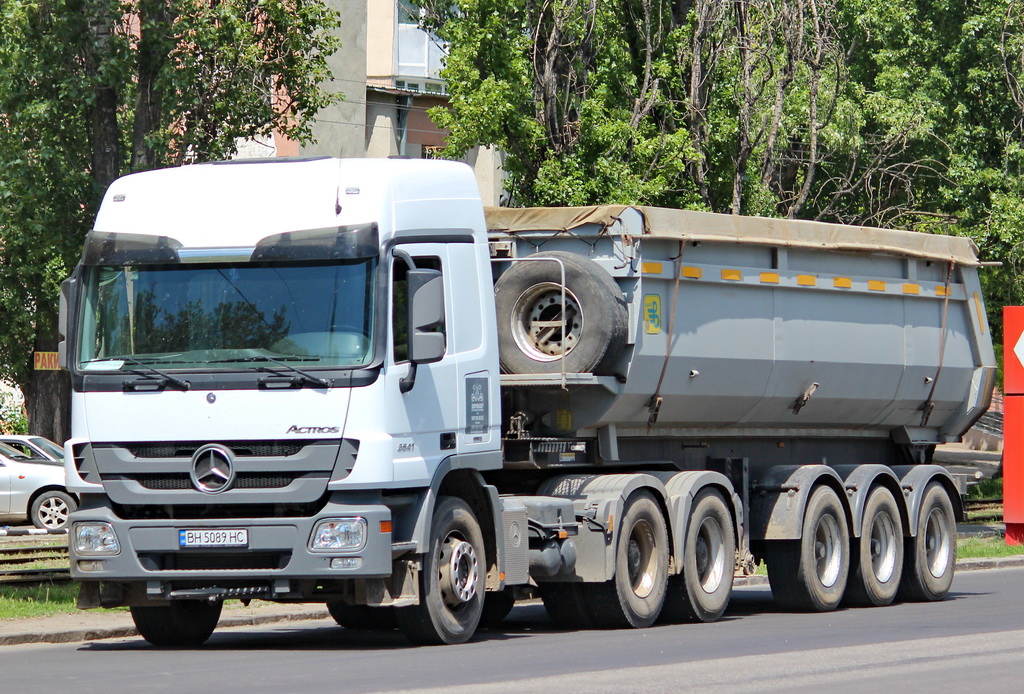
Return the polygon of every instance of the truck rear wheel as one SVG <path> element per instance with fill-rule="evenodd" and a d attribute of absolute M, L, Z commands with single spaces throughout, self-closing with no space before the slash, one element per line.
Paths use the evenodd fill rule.
<path fill-rule="evenodd" d="M 665 519 L 658 504 L 649 492 L 640 492 L 630 497 L 625 506 L 615 547 L 615 574 L 612 580 L 602 583 L 585 583 L 583 587 L 586 603 L 592 612 L 595 625 L 603 628 L 647 627 L 655 622 L 664 606 L 667 589 L 668 555 L 668 539 Z"/>
<path fill-rule="evenodd" d="M 956 529 L 952 503 L 945 488 L 939 482 L 931 482 L 925 490 L 919 512 L 917 537 L 911 538 L 909 550 L 904 553 L 903 575 L 898 594 L 899 599 L 910 601 L 936 601 L 945 598 L 951 586 L 955 570 L 956 550 Z"/>
<path fill-rule="evenodd" d="M 419 575 L 419 604 L 396 609 L 397 623 L 410 642 L 423 644 L 452 644 L 466 642 L 475 632 L 480 620 L 484 602 L 485 555 L 483 538 L 478 522 L 469 506 L 459 498 L 443 496 L 438 498 L 433 517 L 428 550 L 423 557 L 423 565 Z"/>
<path fill-rule="evenodd" d="M 812 494 L 805 509 L 801 539 L 769 542 L 766 549 L 769 581 L 775 601 L 785 609 L 805 611 L 825 611 L 836 609 L 843 597 L 848 577 L 850 540 L 845 512 L 837 493 L 828 486 L 820 486 Z"/>
<path fill-rule="evenodd" d="M 625 346 L 628 329 L 628 313 L 622 293 L 615 281 L 604 269 L 589 259 L 567 252 L 536 253 L 529 258 L 550 258 L 560 260 L 565 269 L 565 301 L 564 332 L 562 325 L 561 266 L 556 262 L 531 261 L 515 263 L 494 283 L 500 360 L 503 370 L 510 373 L 552 373 L 561 371 L 563 355 L 566 373 L 609 373 Z"/>
<path fill-rule="evenodd" d="M 669 578 L 667 596 L 660 620 L 668 622 L 716 622 L 724 613 L 730 599 L 735 571 L 735 538 L 732 518 L 727 505 L 720 493 L 709 489 L 699 494 L 691 510 L 683 552 L 683 565 L 681 574 Z"/>
<path fill-rule="evenodd" d="M 196 600 L 182 600 L 159 606 L 131 606 L 130 611 L 137 630 L 144 639 L 153 645 L 172 647 L 196 646 L 205 642 L 212 634 L 216 627 L 222 608 L 222 601 Z"/>
<path fill-rule="evenodd" d="M 362 605 L 351 605 L 341 601 L 333 601 L 326 604 L 331 616 L 339 626 L 349 629 L 361 629 L 368 630 L 372 629 L 389 630 L 398 627 L 393 608 Z"/>
<path fill-rule="evenodd" d="M 895 599 L 900 582 L 903 565 L 903 532 L 900 513 L 892 493 L 884 487 L 877 487 L 871 492 L 865 505 L 861 534 L 851 558 L 851 579 L 848 586 L 845 601 L 852 605 L 871 606 L 886 606 Z"/>

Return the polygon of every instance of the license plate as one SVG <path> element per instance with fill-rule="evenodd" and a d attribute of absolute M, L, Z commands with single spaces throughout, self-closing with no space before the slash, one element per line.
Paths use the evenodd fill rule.
<path fill-rule="evenodd" d="M 180 548 L 193 547 L 248 547 L 248 529 L 179 529 L 179 544 Z"/>

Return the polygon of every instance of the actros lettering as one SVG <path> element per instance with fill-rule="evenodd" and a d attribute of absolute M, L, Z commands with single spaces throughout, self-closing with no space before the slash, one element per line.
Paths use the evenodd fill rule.
<path fill-rule="evenodd" d="M 340 432 L 340 427 L 329 427 L 307 426 L 302 427 L 293 425 L 285 432 L 288 434 L 335 434 Z"/>

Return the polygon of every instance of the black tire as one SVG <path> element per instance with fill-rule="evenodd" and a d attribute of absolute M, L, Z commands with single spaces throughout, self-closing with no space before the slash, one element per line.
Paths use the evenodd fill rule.
<path fill-rule="evenodd" d="M 566 372 L 606 374 L 612 371 L 626 343 L 628 328 L 628 311 L 621 291 L 615 281 L 605 270 L 589 259 L 567 252 L 536 253 L 529 258 L 554 258 L 564 263 L 566 292 L 566 332 L 564 336 L 559 324 L 561 313 L 561 269 L 557 262 L 532 261 L 515 263 L 495 282 L 495 292 L 500 360 L 503 370 L 510 373 L 560 373 L 563 349 Z"/>
<path fill-rule="evenodd" d="M 130 611 L 137 630 L 145 640 L 156 646 L 173 647 L 197 646 L 205 642 L 211 635 L 216 627 L 222 608 L 222 601 L 196 600 L 180 600 L 161 606 L 132 606 Z"/>
<path fill-rule="evenodd" d="M 31 504 L 30 513 L 30 519 L 35 527 L 43 529 L 62 529 L 67 525 L 69 514 L 77 509 L 77 502 L 70 494 L 57 490 L 48 490 L 39 495 Z"/>
<path fill-rule="evenodd" d="M 585 601 L 592 614 L 595 626 L 603 628 L 640 628 L 652 625 L 659 616 L 666 599 L 669 555 L 666 523 L 660 507 L 649 492 L 641 492 L 633 495 L 627 500 L 615 546 L 615 574 L 612 580 L 602 583 L 584 583 L 583 588 Z"/>
<path fill-rule="evenodd" d="M 483 611 L 486 564 L 483 538 L 478 522 L 469 506 L 459 498 L 443 496 L 438 498 L 431 525 L 430 542 L 419 577 L 420 604 L 399 608 L 395 612 L 399 626 L 407 638 L 414 643 L 429 645 L 464 643 L 475 633 Z"/>
<path fill-rule="evenodd" d="M 946 489 L 938 482 L 931 482 L 925 490 L 919 512 L 916 537 L 909 538 L 909 546 L 904 554 L 903 574 L 897 598 L 906 601 L 936 601 L 944 599 L 949 592 L 955 572 L 956 550 L 956 533 L 955 518 L 952 503 Z"/>
<path fill-rule="evenodd" d="M 854 541 L 851 556 L 850 578 L 844 603 L 858 606 L 886 606 L 896 598 L 901 579 L 904 561 L 903 529 L 900 512 L 893 494 L 885 487 L 878 487 L 871 491 L 865 506 L 860 538 Z"/>
<path fill-rule="evenodd" d="M 733 520 L 726 502 L 720 493 L 714 490 L 704 490 L 697 497 L 690 513 L 684 547 L 682 572 L 669 578 L 666 602 L 660 620 L 671 623 L 680 622 L 711 622 L 719 620 L 728 606 L 734 581 L 736 545 Z"/>
<path fill-rule="evenodd" d="M 594 620 L 584 597 L 582 583 L 542 583 L 540 587 L 541 597 L 545 608 L 554 623 L 561 628 L 570 629 L 589 629 L 594 627 Z"/>
<path fill-rule="evenodd" d="M 492 591 L 485 594 L 484 604 L 479 626 L 486 628 L 498 628 L 509 614 L 515 605 L 515 598 L 511 588 L 507 588 L 501 591 Z"/>
<path fill-rule="evenodd" d="M 784 609 L 800 611 L 828 611 L 836 608 L 842 600 L 847 582 L 850 560 L 850 543 L 847 520 L 842 503 L 835 491 L 826 486 L 820 486 L 812 493 L 805 509 L 801 540 L 773 541 L 767 543 L 766 550 L 769 581 L 776 603 Z"/>
<path fill-rule="evenodd" d="M 362 605 L 351 605 L 339 600 L 327 603 L 327 608 L 331 616 L 338 625 L 348 629 L 373 630 L 390 630 L 398 627 L 394 608 L 386 607 L 377 607 Z"/>

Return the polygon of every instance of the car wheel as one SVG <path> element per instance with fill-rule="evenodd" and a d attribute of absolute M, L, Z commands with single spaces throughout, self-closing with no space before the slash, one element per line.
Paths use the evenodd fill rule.
<path fill-rule="evenodd" d="M 52 530 L 60 529 L 66 526 L 70 513 L 77 509 L 77 503 L 73 497 L 66 492 L 55 490 L 50 490 L 41 494 L 32 502 L 30 512 L 30 520 L 38 528 Z"/>

